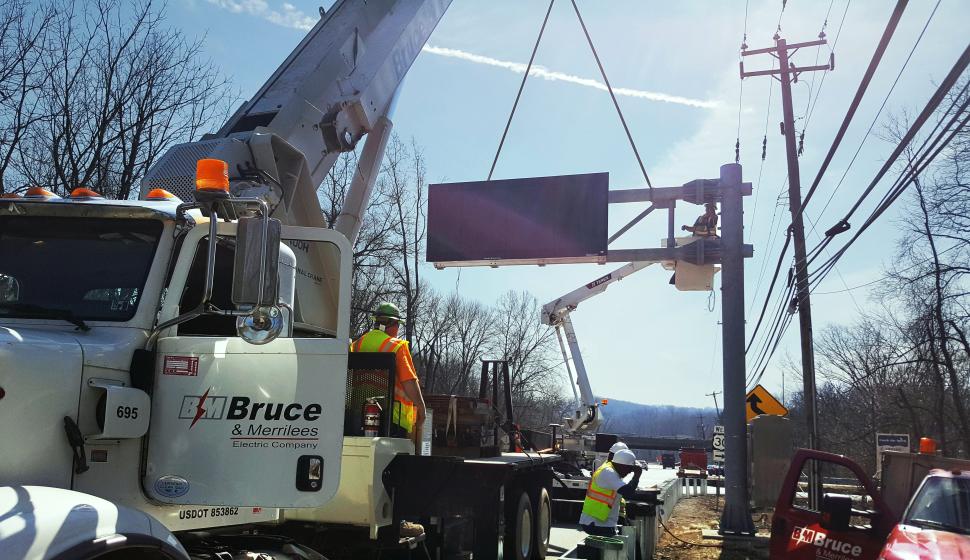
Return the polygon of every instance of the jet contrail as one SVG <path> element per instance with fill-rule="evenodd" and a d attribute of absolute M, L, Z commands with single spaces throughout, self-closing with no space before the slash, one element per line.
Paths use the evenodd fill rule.
<path fill-rule="evenodd" d="M 287 2 L 283 3 L 281 9 L 274 9 L 264 0 L 208 0 L 209 3 L 233 13 L 246 13 L 260 18 L 279 26 L 306 31 L 312 29 L 319 17 L 309 15 Z"/>
<path fill-rule="evenodd" d="M 288 2 L 284 2 L 279 9 L 273 9 L 266 0 L 208 0 L 209 3 L 234 13 L 246 13 L 260 18 L 280 26 L 307 31 L 314 26 L 318 18 L 308 15 Z M 422 50 L 430 54 L 503 69 L 519 74 L 524 74 L 528 68 L 526 64 L 501 60 L 456 49 L 425 45 Z M 615 95 L 707 109 L 718 107 L 719 102 L 694 99 L 657 92 L 627 88 L 613 88 Z M 606 85 L 600 81 L 551 70 L 534 64 L 529 72 L 529 76 L 552 81 L 564 82 L 600 90 L 607 91 Z"/>
<path fill-rule="evenodd" d="M 422 50 L 428 53 L 445 57 L 458 59 L 473 63 L 501 68 L 520 74 L 526 73 L 527 64 L 502 60 L 454 49 L 425 45 Z M 656 92 L 626 88 L 617 88 L 612 88 L 616 95 L 683 105 L 700 108 L 716 108 L 719 102 L 694 99 Z M 529 72 L 530 76 L 548 80 L 565 82 L 606 91 L 609 91 L 605 84 L 596 80 L 577 76 L 547 69 L 541 66 L 533 65 Z"/>

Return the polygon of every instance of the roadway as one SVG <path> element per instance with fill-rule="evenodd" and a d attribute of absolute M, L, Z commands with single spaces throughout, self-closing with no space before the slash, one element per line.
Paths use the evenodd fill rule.
<path fill-rule="evenodd" d="M 661 465 L 656 463 L 648 463 L 648 468 L 642 473 L 639 484 L 639 489 L 647 489 L 654 486 L 659 486 L 665 481 L 677 478 L 677 469 L 663 469 Z"/>

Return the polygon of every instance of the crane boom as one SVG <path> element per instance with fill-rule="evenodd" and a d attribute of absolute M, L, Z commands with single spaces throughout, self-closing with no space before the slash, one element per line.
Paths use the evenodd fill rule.
<path fill-rule="evenodd" d="M 574 432 L 593 431 L 601 424 L 603 418 L 592 390 L 570 315 L 582 302 L 605 291 L 608 287 L 634 273 L 660 261 L 640 261 L 629 263 L 544 305 L 541 311 L 542 323 L 554 327 L 556 332 L 575 398 L 576 411 L 572 417 L 564 419 L 567 430 Z M 579 388 L 579 396 L 576 395 L 576 384 Z"/>
<path fill-rule="evenodd" d="M 271 210 L 271 215 L 287 225 L 327 227 L 317 196 L 317 189 L 342 152 L 353 151 L 361 139 L 368 135 L 359 170 L 346 197 L 337 229 L 353 242 L 391 129 L 388 113 L 402 80 L 452 0 L 371 0 L 367 2 L 341 0 L 320 20 L 251 99 L 242 105 L 217 133 L 197 141 L 173 146 L 149 171 L 142 182 L 142 197 L 155 188 L 164 188 L 184 200 L 194 200 L 196 161 L 213 157 L 228 162 L 232 195 L 262 198 Z M 339 264 L 335 250 L 323 243 L 319 246 L 294 248 L 298 259 L 296 323 L 301 327 L 332 335 L 336 330 Z"/>

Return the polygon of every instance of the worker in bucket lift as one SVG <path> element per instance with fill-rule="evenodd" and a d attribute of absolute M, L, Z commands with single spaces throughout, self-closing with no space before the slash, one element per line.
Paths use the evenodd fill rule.
<path fill-rule="evenodd" d="M 681 230 L 691 232 L 693 237 L 708 237 L 717 238 L 717 228 L 718 218 L 716 204 L 708 201 L 705 205 L 705 213 L 698 217 L 695 221 L 693 226 L 682 225 Z M 669 280 L 670 285 L 676 285 L 676 273 L 674 273 Z"/>
<path fill-rule="evenodd" d="M 684 225 L 681 229 L 692 233 L 694 237 L 717 237 L 717 228 L 718 218 L 716 204 L 713 202 L 707 202 L 705 205 L 705 213 L 697 218 L 693 226 Z"/>
<path fill-rule="evenodd" d="M 642 470 L 636 463 L 636 458 L 633 452 L 628 449 L 622 449 L 614 453 L 612 460 L 604 463 L 593 474 L 588 487 L 579 522 L 580 527 L 588 534 L 602 536 L 615 536 L 620 512 L 621 497 L 632 498 L 638 485 Z M 632 472 L 634 477 L 628 482 L 624 481 Z"/>
<path fill-rule="evenodd" d="M 373 328 L 351 344 L 350 352 L 394 352 L 397 373 L 392 416 L 392 437 L 406 437 L 413 436 L 416 451 L 420 449 L 423 423 L 426 415 L 426 408 L 407 341 L 397 338 L 400 326 L 403 322 L 399 308 L 393 303 L 385 302 L 378 305 L 373 317 Z M 402 521 L 400 525 L 400 537 L 418 537 L 424 533 L 424 527 L 420 524 Z"/>

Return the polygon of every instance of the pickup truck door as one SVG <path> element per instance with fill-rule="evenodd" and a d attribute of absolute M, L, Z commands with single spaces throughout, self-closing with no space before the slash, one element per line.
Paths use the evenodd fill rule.
<path fill-rule="evenodd" d="M 326 253 L 336 270 L 302 270 L 300 251 L 294 250 L 296 265 L 285 266 L 281 258 L 280 275 L 303 276 L 304 284 L 297 283 L 296 308 L 286 311 L 299 321 L 303 316 L 299 307 L 301 285 L 334 294 L 336 312 L 325 325 L 303 325 L 292 334 L 286 330 L 278 338 L 262 345 L 252 345 L 235 335 L 235 318 L 207 315 L 164 330 L 157 341 L 152 413 L 142 488 L 154 501 L 173 504 L 279 507 L 321 507 L 335 494 L 340 475 L 349 330 L 351 250 L 346 238 L 330 229 L 283 227 L 282 236 L 286 246 Z M 198 262 L 204 262 L 208 225 L 197 226 L 185 235 L 159 321 L 174 317 L 198 289 Z M 222 309 L 233 309 L 228 301 L 231 284 L 235 223 L 220 224 L 213 303 Z"/>
<path fill-rule="evenodd" d="M 771 528 L 770 555 L 771 560 L 789 559 L 794 560 L 825 558 L 839 560 L 875 560 L 895 520 L 883 501 L 873 482 L 857 464 L 843 456 L 808 450 L 799 450 L 794 456 L 776 505 Z M 807 477 L 813 461 L 822 475 L 821 493 L 830 497 L 847 496 L 852 500 L 851 514 L 847 526 L 837 529 L 833 527 L 832 517 L 821 504 L 814 508 L 808 504 Z"/>

